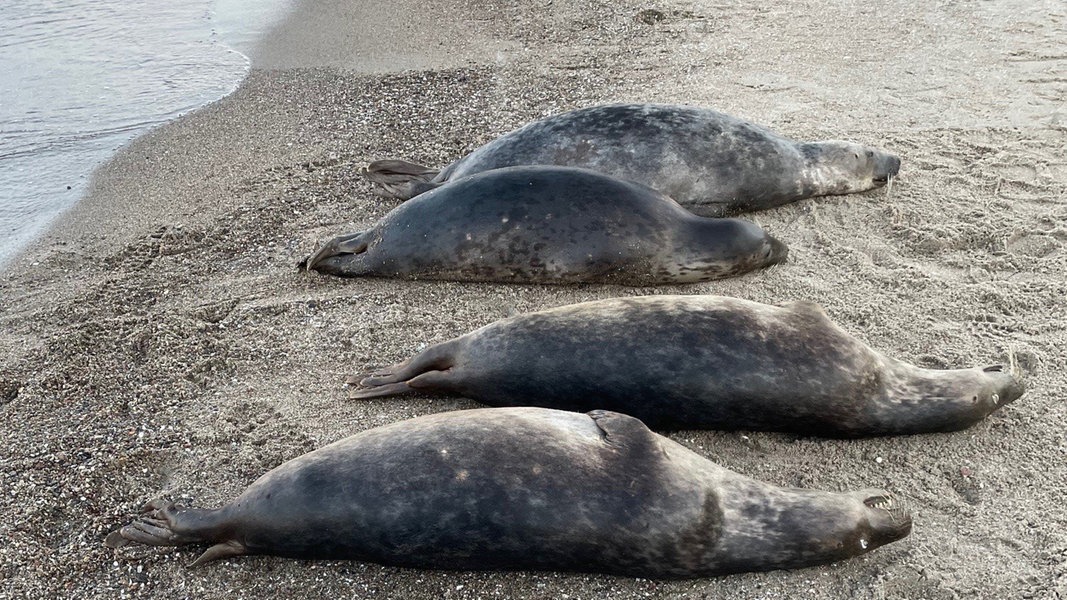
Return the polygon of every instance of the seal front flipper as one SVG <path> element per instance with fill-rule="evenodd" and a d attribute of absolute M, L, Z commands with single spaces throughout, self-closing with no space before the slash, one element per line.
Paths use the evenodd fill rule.
<path fill-rule="evenodd" d="M 234 540 L 213 545 L 192 563 L 188 567 L 194 568 L 215 560 L 237 556 L 246 554 L 246 548 L 241 544 Z"/>
<path fill-rule="evenodd" d="M 604 442 L 610 446 L 619 448 L 623 447 L 635 450 L 639 448 L 651 451 L 656 450 L 662 451 L 655 439 L 655 435 L 641 420 L 622 413 L 598 409 L 586 413 L 592 420 L 601 433 Z"/>
<path fill-rule="evenodd" d="M 105 539 L 105 545 L 111 548 L 120 548 L 130 541 L 153 546 L 176 546 L 208 542 L 218 542 L 189 566 L 196 566 L 212 560 L 248 553 L 246 547 L 235 539 L 224 539 L 219 525 L 221 517 L 219 510 L 184 508 L 173 503 L 157 500 L 149 503 L 142 509 L 143 515 L 128 525 L 110 533 Z"/>
<path fill-rule="evenodd" d="M 620 437 L 622 438 L 635 435 L 647 435 L 650 430 L 641 420 L 624 414 L 611 411 L 598 409 L 586 413 L 588 417 L 592 419 L 605 438 Z"/>
<path fill-rule="evenodd" d="M 331 257 L 343 255 L 359 254 L 365 252 L 369 245 L 369 232 L 360 232 L 337 237 L 326 244 L 316 253 L 298 265 L 302 269 L 311 270 L 324 260 Z"/>
<path fill-rule="evenodd" d="M 383 188 L 382 195 L 403 200 L 407 200 L 439 185 L 432 183 L 433 178 L 438 174 L 439 170 L 400 160 L 379 160 L 371 163 L 362 173 L 367 179 Z"/>

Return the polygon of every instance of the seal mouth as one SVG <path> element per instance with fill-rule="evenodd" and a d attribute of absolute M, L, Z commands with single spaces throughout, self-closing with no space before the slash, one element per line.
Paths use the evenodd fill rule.
<path fill-rule="evenodd" d="M 897 505 L 892 496 L 886 495 L 877 495 L 866 498 L 863 502 L 867 507 L 891 511 L 897 508 Z"/>
<path fill-rule="evenodd" d="M 879 490 L 873 491 L 863 501 L 865 506 L 873 511 L 868 515 L 870 528 L 867 537 L 861 539 L 861 544 L 865 550 L 872 549 L 905 537 L 910 533 L 912 526 L 912 519 L 906 507 L 887 492 Z"/>

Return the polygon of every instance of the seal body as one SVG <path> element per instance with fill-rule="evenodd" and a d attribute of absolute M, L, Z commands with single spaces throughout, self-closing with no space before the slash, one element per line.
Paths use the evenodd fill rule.
<path fill-rule="evenodd" d="M 476 173 L 508 166 L 539 164 L 583 167 L 641 183 L 661 191 L 695 213 L 707 216 L 723 216 L 740 212 L 766 209 L 813 196 L 861 192 L 885 185 L 899 171 L 900 159 L 876 149 L 845 141 L 796 142 L 750 122 L 709 109 L 681 106 L 645 104 L 624 104 L 585 108 L 534 121 L 481 147 L 438 172 L 430 168 L 395 160 L 377 161 L 368 167 L 367 177 L 383 186 L 387 194 L 405 200 L 443 183 Z"/>
<path fill-rule="evenodd" d="M 479 570 L 522 569 L 578 570 L 657 578 L 696 577 L 742 571 L 801 567 L 855 556 L 903 537 L 910 531 L 911 519 L 883 490 L 837 493 L 775 487 L 734 473 L 647 429 L 638 419 L 604 411 L 582 414 L 536 408 L 466 410 L 432 415 L 369 430 L 287 462 L 257 480 L 229 505 L 213 511 L 156 503 L 147 508 L 148 515 L 109 535 L 107 542 L 112 548 L 130 541 L 156 545 L 215 543 L 197 562 L 241 554 L 267 554 L 303 558 L 355 559 L 409 567 Z"/>
<path fill-rule="evenodd" d="M 738 274 L 786 260 L 787 248 L 752 222 L 734 219 L 711 219 L 694 216 L 669 198 L 649 188 L 584 169 L 536 166 L 499 169 L 461 179 L 426 193 L 394 209 L 370 230 L 334 239 L 305 262 L 308 268 L 335 275 L 513 282 L 559 283 L 600 282 L 640 286 L 704 281 Z"/>
<path fill-rule="evenodd" d="M 362 380 L 356 399 L 423 391 L 457 394 L 496 406 L 533 405 L 578 411 L 602 408 L 631 414 L 656 429 L 730 429 L 771 430 L 844 437 L 948 431 L 966 428 L 1023 394 L 1023 385 L 999 366 L 956 370 L 926 370 L 882 355 L 832 323 L 818 305 L 802 302 L 776 307 L 732 298 L 709 296 L 651 296 L 595 301 L 522 315 L 498 321 L 461 337 L 428 348 L 415 357 Z"/>

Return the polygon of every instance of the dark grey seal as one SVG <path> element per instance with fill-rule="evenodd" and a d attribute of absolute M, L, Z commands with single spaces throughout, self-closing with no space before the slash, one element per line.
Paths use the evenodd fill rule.
<path fill-rule="evenodd" d="M 712 219 L 694 216 L 669 198 L 645 186 L 587 170 L 567 167 L 532 166 L 499 169 L 459 179 L 396 207 L 369 230 L 333 239 L 304 263 L 307 268 L 335 275 L 535 283 L 599 282 L 638 286 L 706 281 L 739 274 L 786 260 L 787 248 L 755 224 L 738 219 Z"/>
<path fill-rule="evenodd" d="M 366 177 L 383 186 L 388 195 L 406 200 L 439 185 L 472 174 L 507 166 L 540 164 L 582 167 L 645 184 L 666 194 L 694 213 L 714 217 L 770 208 L 809 197 L 860 192 L 883 186 L 900 171 L 899 157 L 846 141 L 795 142 L 758 125 L 712 110 L 685 106 L 627 104 L 590 107 L 560 114 L 528 124 L 477 149 L 440 171 L 399 160 L 376 161 L 367 168 Z"/>
<path fill-rule="evenodd" d="M 711 296 L 649 296 L 588 302 L 508 318 L 427 349 L 408 360 L 360 381 L 366 388 L 353 393 L 354 398 L 369 398 L 421 391 L 457 394 L 495 406 L 534 405 L 576 411 L 602 408 L 631 414 L 655 429 L 736 429 L 785 431 L 826 436 L 847 437 L 951 431 L 968 427 L 1023 395 L 1023 385 L 1000 366 L 954 370 L 926 370 L 882 355 L 832 323 L 819 306 L 805 301 L 777 307 L 731 298 Z"/>
<path fill-rule="evenodd" d="M 287 462 L 258 479 L 232 503 L 213 511 L 156 502 L 146 507 L 146 515 L 106 537 L 107 546 L 118 547 L 130 541 L 153 545 L 214 544 L 193 565 L 234 555 L 267 554 L 298 558 L 353 559 L 406 567 L 477 570 L 561 570 L 611 573 L 633 577 L 674 578 L 810 566 L 856 556 L 908 535 L 912 519 L 884 490 L 839 493 L 775 487 L 734 473 L 653 432 L 632 417 L 604 411 L 582 414 L 536 408 L 473 410 L 435 414 L 366 431 Z"/>

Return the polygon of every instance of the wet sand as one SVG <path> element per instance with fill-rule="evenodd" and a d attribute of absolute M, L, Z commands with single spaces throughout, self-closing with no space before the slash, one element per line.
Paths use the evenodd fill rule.
<path fill-rule="evenodd" d="M 1067 374 L 1067 251 L 1066 15 L 1061 3 L 1014 1 L 934 5 L 908 0 L 869 6 L 810 1 L 767 6 L 727 6 L 705 0 L 649 5 L 628 2 L 479 3 L 443 0 L 426 7 L 426 18 L 404 17 L 421 2 L 373 8 L 326 2 L 327 20 L 300 9 L 258 49 L 253 72 L 235 94 L 138 139 L 96 174 L 91 194 L 0 278 L 0 490 L 0 598 L 359 597 L 414 598 L 854 598 L 1067 597 Z M 211 506 L 227 502 L 258 476 L 283 461 L 355 432 L 412 416 L 477 406 L 466 400 L 424 397 L 358 402 L 346 399 L 343 377 L 389 363 L 508 314 L 599 298 L 650 293 L 725 294 L 769 303 L 815 300 L 844 328 L 886 354 L 924 366 L 949 368 L 1007 362 L 1013 356 L 1030 385 L 1027 395 L 969 431 L 849 442 L 750 432 L 679 432 L 670 437 L 736 471 L 781 485 L 838 490 L 885 486 L 907 502 L 916 520 L 911 537 L 854 560 L 803 570 L 668 583 L 582 574 L 430 572 L 356 563 L 249 557 L 186 570 L 201 549 L 105 548 L 101 539 L 155 497 Z M 327 237 L 368 227 L 392 208 L 357 172 L 370 160 L 397 157 L 439 167 L 530 119 L 578 106 L 611 101 L 677 102 L 709 106 L 752 119 L 798 139 L 848 138 L 902 155 L 903 168 L 891 191 L 809 200 L 751 216 L 791 247 L 790 263 L 723 282 L 652 289 L 595 286 L 555 287 L 336 279 L 296 271 L 295 264 Z M 359 13 L 387 8 L 401 13 L 390 20 Z"/>

